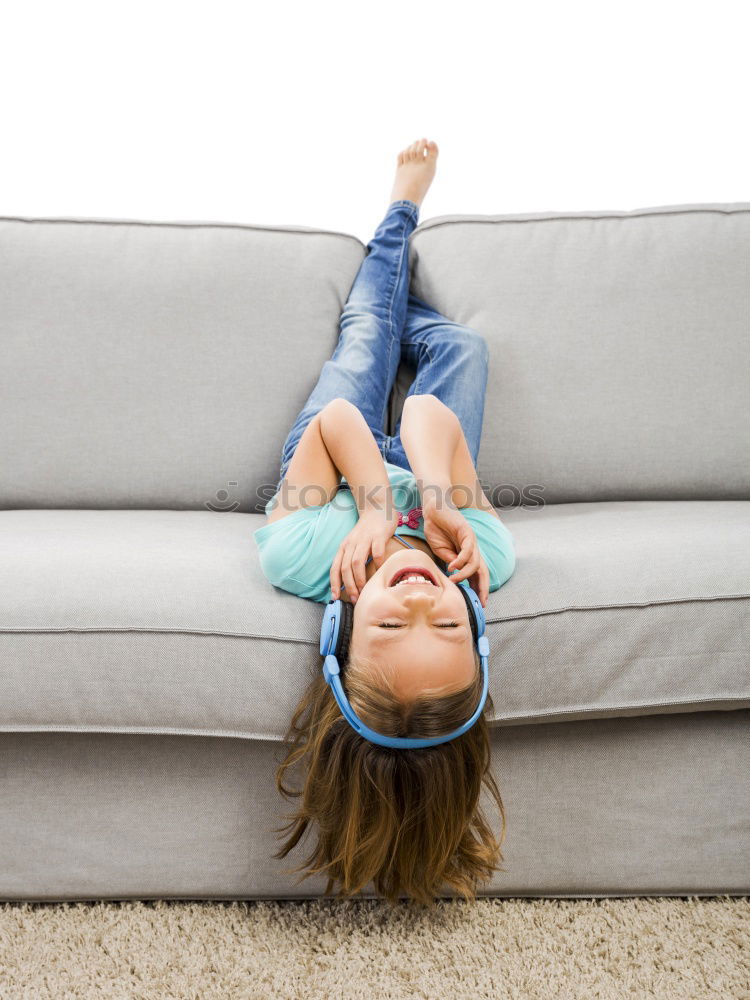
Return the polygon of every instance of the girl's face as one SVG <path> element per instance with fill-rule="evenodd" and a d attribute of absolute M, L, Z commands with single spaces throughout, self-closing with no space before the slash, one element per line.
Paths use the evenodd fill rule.
<path fill-rule="evenodd" d="M 408 701 L 427 687 L 445 686 L 445 695 L 459 690 L 471 682 L 476 668 L 467 606 L 456 585 L 441 571 L 427 553 L 418 549 L 403 550 L 391 554 L 367 581 L 354 605 L 354 621 L 351 648 L 353 656 L 370 659 L 391 666 L 396 696 Z M 418 581 L 406 579 L 424 573 Z"/>

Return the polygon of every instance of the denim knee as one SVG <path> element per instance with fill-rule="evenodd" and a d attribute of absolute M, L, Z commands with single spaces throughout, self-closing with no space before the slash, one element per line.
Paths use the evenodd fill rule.
<path fill-rule="evenodd" d="M 444 348 L 458 354 L 464 363 L 487 367 L 489 359 L 489 350 L 487 342 L 483 335 L 474 329 L 462 324 L 452 324 L 444 328 L 445 332 L 442 338 Z"/>
<path fill-rule="evenodd" d="M 466 347 L 468 353 L 474 358 L 484 364 L 487 364 L 489 360 L 489 350 L 487 342 L 484 336 L 473 328 L 461 325 L 461 338 Z"/>

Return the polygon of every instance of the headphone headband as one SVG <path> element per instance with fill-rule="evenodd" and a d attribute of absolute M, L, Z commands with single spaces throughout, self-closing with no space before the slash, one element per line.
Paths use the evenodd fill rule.
<path fill-rule="evenodd" d="M 377 733 L 365 725 L 352 708 L 341 683 L 339 657 L 346 662 L 353 621 L 353 606 L 341 600 L 331 600 L 326 606 L 321 624 L 320 653 L 324 657 L 323 674 L 333 693 L 345 719 L 364 738 L 381 746 L 400 749 L 429 747 L 447 742 L 461 735 L 474 725 L 483 710 L 488 690 L 488 670 L 489 644 L 485 632 L 485 614 L 478 597 L 471 587 L 464 582 L 457 584 L 466 602 L 473 640 L 480 657 L 480 664 L 483 674 L 483 686 L 478 706 L 472 716 L 461 726 L 450 733 L 435 737 L 416 738 L 392 737 Z"/>

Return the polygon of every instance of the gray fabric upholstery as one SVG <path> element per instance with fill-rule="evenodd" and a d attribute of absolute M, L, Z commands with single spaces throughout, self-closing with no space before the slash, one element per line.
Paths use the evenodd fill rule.
<path fill-rule="evenodd" d="M 280 801 L 273 775 L 285 749 L 275 742 L 186 736 L 55 733 L 17 733 L 2 735 L 2 779 L 0 899 L 44 901 L 109 898 L 305 898 L 322 896 L 326 879 L 316 875 L 296 885 L 299 875 L 284 872 L 302 863 L 314 844 L 310 834 L 283 860 L 271 857 L 283 841 L 272 829 L 282 827 L 296 803 Z M 744 894 L 750 891 L 748 860 L 750 816 L 747 775 L 750 770 L 750 710 L 595 720 L 498 728 L 491 732 L 492 771 L 502 796 L 507 818 L 503 873 L 497 873 L 479 894 L 496 896 Z M 500 837 L 500 815 L 488 797 L 482 805 L 496 835 Z M 374 895 L 371 883 L 362 895 Z"/>
<path fill-rule="evenodd" d="M 424 220 L 411 236 L 412 291 L 444 314 L 483 333 L 490 346 L 488 394 L 478 467 L 480 478 L 493 486 L 509 485 L 519 492 L 541 485 L 545 502 L 639 499 L 750 499 L 750 203 L 672 206 L 628 212 L 540 213 L 530 215 L 444 216 Z"/>
<path fill-rule="evenodd" d="M 340 313 L 366 249 L 356 237 L 301 227 L 87 220 L 1 218 L 0 237 L 0 507 L 125 507 L 262 511 L 264 491 L 276 481 L 283 438 L 336 341 Z M 410 240 L 413 291 L 449 317 L 477 328 L 490 344 L 490 384 L 479 465 L 480 476 L 491 486 L 542 487 L 545 502 L 639 498 L 747 498 L 750 494 L 750 424 L 745 373 L 750 359 L 750 204 L 675 206 L 638 212 L 439 217 L 422 221 Z"/>
<path fill-rule="evenodd" d="M 301 227 L 1 218 L 0 233 L 0 508 L 146 508 L 264 510 L 257 493 L 278 481 L 280 454 L 286 434 L 337 341 L 339 316 L 366 249 L 356 237 Z"/>
<path fill-rule="evenodd" d="M 262 515 L 164 510 L 20 510 L 0 512 L 0 655 L 4 677 L 0 730 L 58 729 L 219 735 L 281 740 L 299 696 L 320 663 L 318 647 L 322 606 L 273 588 L 261 575 L 252 532 Z M 486 610 L 491 651 L 490 687 L 498 723 L 747 706 L 750 700 L 750 502 L 631 502 L 555 505 L 532 511 L 520 509 L 503 514 L 516 542 L 517 572 L 490 599 Z"/>
<path fill-rule="evenodd" d="M 275 589 L 262 577 L 252 534 L 276 477 L 284 437 L 336 341 L 339 316 L 366 248 L 353 236 L 304 228 L 100 220 L 0 218 L 0 682 L 0 899 L 309 897 L 322 894 L 324 879 L 294 884 L 308 842 L 282 862 L 270 858 L 289 809 L 273 782 L 293 708 L 319 667 L 318 638 L 323 606 Z M 750 339 L 750 203 L 601 212 L 425 219 L 411 237 L 412 291 L 449 317 L 481 331 L 490 343 L 490 374 L 479 475 L 514 533 L 516 572 L 489 600 L 492 767 L 507 810 L 506 868 L 483 892 L 494 895 L 710 894 L 747 892 L 750 842 L 750 496 L 748 386 Z M 393 431 L 412 372 L 402 366 L 389 406 L 387 430 Z"/>

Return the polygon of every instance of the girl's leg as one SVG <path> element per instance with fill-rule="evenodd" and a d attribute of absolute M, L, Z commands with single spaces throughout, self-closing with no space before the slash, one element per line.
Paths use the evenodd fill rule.
<path fill-rule="evenodd" d="M 450 320 L 413 295 L 409 294 L 401 347 L 401 352 L 405 361 L 416 369 L 416 376 L 407 395 L 420 394 L 433 394 L 452 410 L 459 419 L 475 466 L 480 446 L 488 370 L 488 346 L 483 336 L 471 328 Z M 400 417 L 394 435 L 387 439 L 385 455 L 387 461 L 407 469 L 411 469 L 400 438 Z"/>
<path fill-rule="evenodd" d="M 356 276 L 341 316 L 339 338 L 332 357 L 323 366 L 317 383 L 292 426 L 282 449 L 279 487 L 301 437 L 310 420 L 332 399 L 342 396 L 360 409 L 383 455 L 390 439 L 383 430 L 388 399 L 400 359 L 402 331 L 406 316 L 409 278 L 408 259 L 408 239 L 418 223 L 419 206 L 407 198 L 391 203 L 367 248 L 368 252 Z"/>

